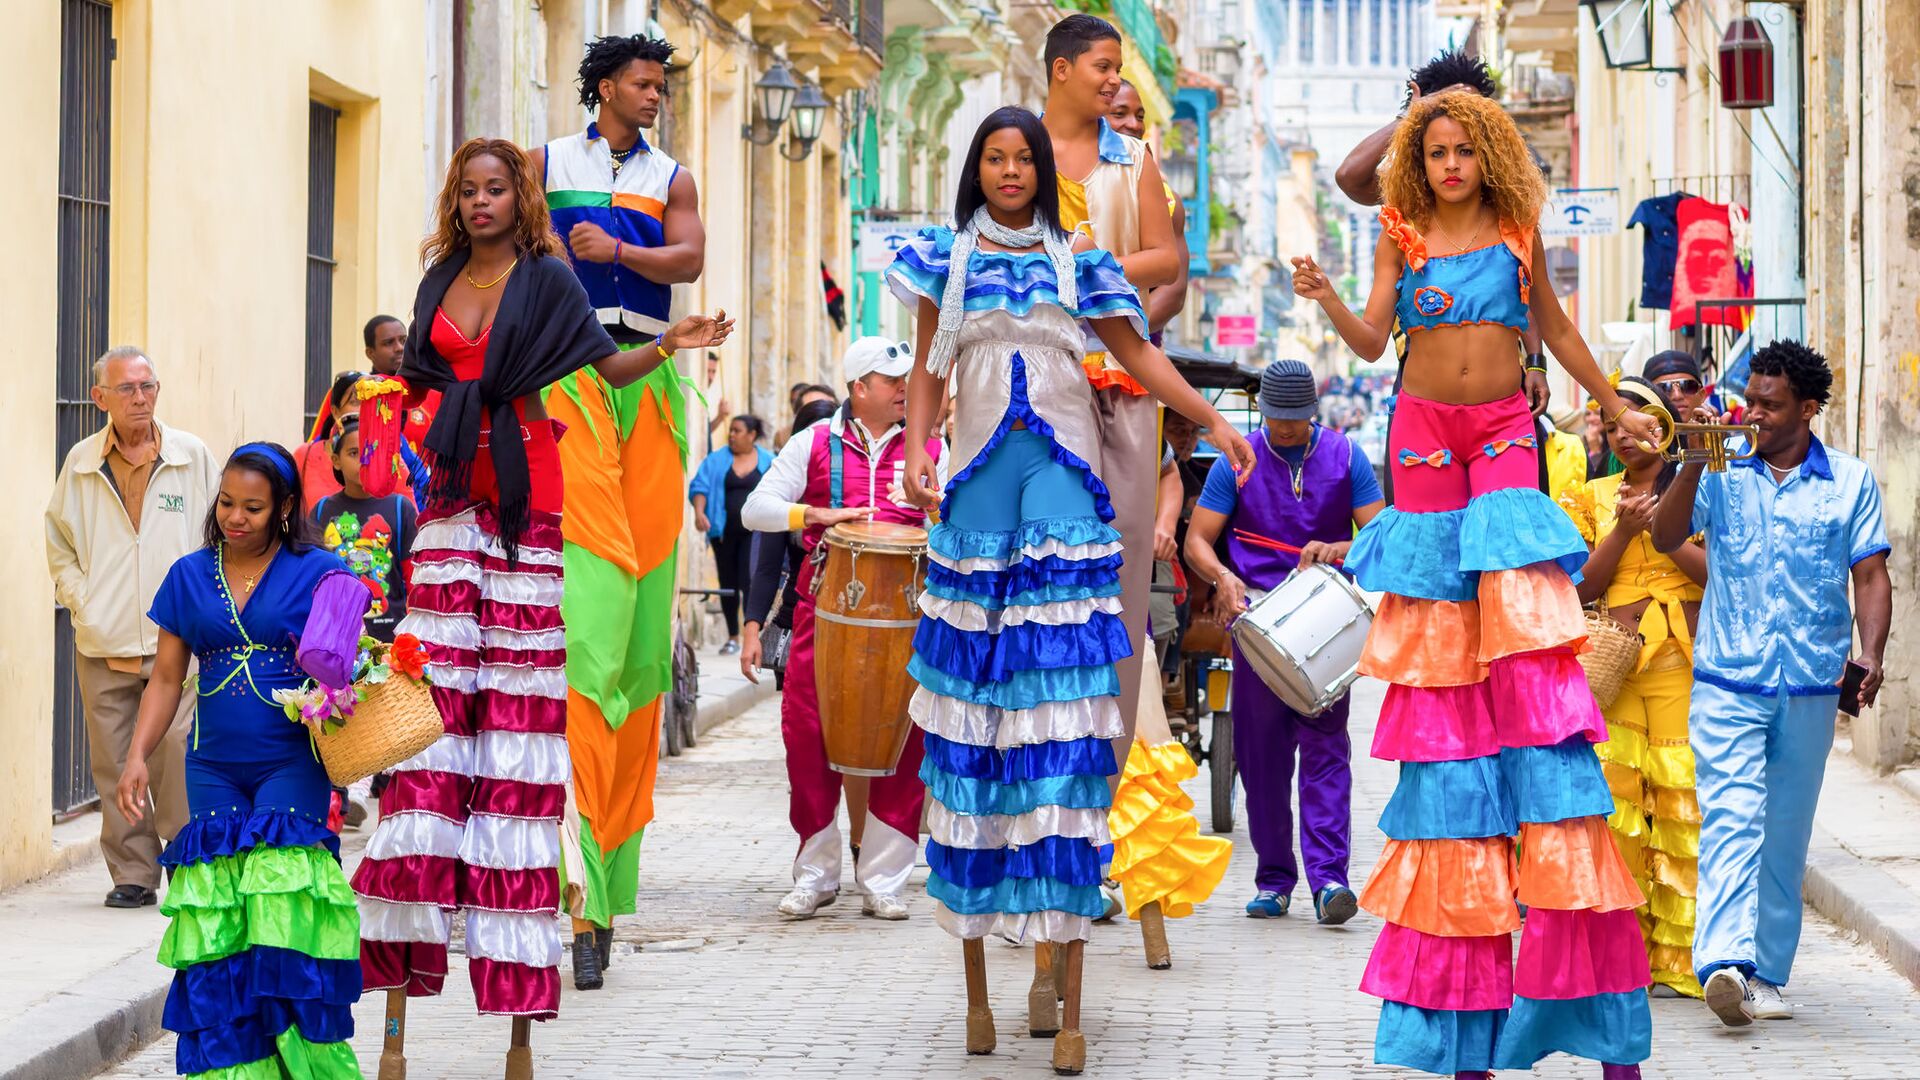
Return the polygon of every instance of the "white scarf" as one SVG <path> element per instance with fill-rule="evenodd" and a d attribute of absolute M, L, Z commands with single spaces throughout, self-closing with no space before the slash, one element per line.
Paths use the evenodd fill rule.
<path fill-rule="evenodd" d="M 1077 280 L 1070 236 L 1050 226 L 1036 213 L 1031 224 L 1025 229 L 1012 229 L 995 220 L 984 205 L 977 209 L 969 223 L 958 229 L 951 251 L 946 287 L 940 304 L 938 324 L 925 365 L 928 374 L 941 379 L 950 373 L 955 358 L 959 331 L 964 319 L 968 264 L 981 234 L 1004 248 L 1019 250 L 1042 244 L 1054 267 L 1058 300 L 1070 313 L 1078 308 Z"/>

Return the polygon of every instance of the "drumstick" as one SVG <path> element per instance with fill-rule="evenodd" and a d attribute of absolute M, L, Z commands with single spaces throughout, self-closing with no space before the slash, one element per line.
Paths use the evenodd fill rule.
<path fill-rule="evenodd" d="M 1241 541 L 1252 545 L 1298 556 L 1304 553 L 1302 548 L 1291 545 L 1243 530 L 1235 529 L 1233 534 Z M 1343 565 L 1343 560 L 1336 559 L 1332 561 L 1334 565 Z"/>

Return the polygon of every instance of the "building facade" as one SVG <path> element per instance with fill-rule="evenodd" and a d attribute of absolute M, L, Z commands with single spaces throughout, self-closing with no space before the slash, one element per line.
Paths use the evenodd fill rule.
<path fill-rule="evenodd" d="M 376 311 L 405 311 L 415 289 L 426 194 L 419 163 L 426 118 L 425 13 L 369 0 L 294 0 L 269 6 L 230 1 L 180 6 L 148 0 L 62 0 L 23 6 L 9 22 L 0 87 L 11 104 L 0 127 L 16 161 L 0 180 L 7 203 L 19 208 L 25 273 L 12 276 L 0 306 L 9 330 L 0 348 L 15 391 L 0 399 L 0 418 L 16 451 L 0 469 L 24 508 L 0 526 L 6 549 L 20 555 L 13 588 L 20 607 L 0 630 L 0 740 L 0 887 L 34 877 L 55 863 L 50 822 L 94 798 L 69 654 L 43 566 L 42 509 L 66 449 L 105 422 L 88 398 L 92 361 L 112 343 L 145 346 L 163 383 L 159 417 L 202 437 L 217 455 L 250 438 L 299 443 L 316 395 L 333 371 L 361 363 L 360 324 Z M 214 56 L 245 57 L 243 65 L 208 63 Z"/>

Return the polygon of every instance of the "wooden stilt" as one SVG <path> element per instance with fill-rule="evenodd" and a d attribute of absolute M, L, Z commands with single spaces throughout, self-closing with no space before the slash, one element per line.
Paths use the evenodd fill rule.
<path fill-rule="evenodd" d="M 1034 1038 L 1053 1037 L 1059 1030 L 1058 1002 L 1059 985 L 1056 979 L 1056 946 L 1050 942 L 1037 942 L 1034 951 L 1034 973 L 1029 995 L 1029 1035 Z"/>
<path fill-rule="evenodd" d="M 407 1000 L 405 987 L 388 989 L 383 1048 L 378 1069 L 378 1080 L 406 1080 L 407 1065 L 404 1053 L 405 1019 Z"/>
<path fill-rule="evenodd" d="M 1053 1071 L 1061 1075 L 1079 1075 L 1085 1067 L 1086 1049 L 1085 1040 L 1080 1028 L 1080 1016 L 1084 941 L 1077 940 L 1065 944 L 1060 950 L 1065 956 L 1064 1000 L 1062 1008 L 1061 1029 L 1055 1037 L 1052 1056 Z"/>
<path fill-rule="evenodd" d="M 997 1045 L 994 1023 L 988 1000 L 983 941 L 977 938 L 963 941 L 963 948 L 967 1002 L 966 1025 L 966 1049 L 968 1054 L 977 1055 L 991 1054 Z"/>
<path fill-rule="evenodd" d="M 1154 901 L 1142 906 L 1139 917 L 1147 965 L 1151 970 L 1168 970 L 1172 965 L 1169 943 L 1167 939 L 1163 912 L 1159 901 Z"/>
<path fill-rule="evenodd" d="M 533 1080 L 533 1072 L 530 1045 L 531 1017 L 513 1017 L 509 1049 L 506 1063 L 505 1080 Z"/>

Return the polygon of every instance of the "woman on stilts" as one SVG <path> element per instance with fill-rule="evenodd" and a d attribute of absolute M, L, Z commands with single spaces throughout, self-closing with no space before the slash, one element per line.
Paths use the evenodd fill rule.
<path fill-rule="evenodd" d="M 601 326 L 551 227 L 538 172 L 521 147 L 500 139 L 473 139 L 456 151 L 437 201 L 437 230 L 422 245 L 424 267 L 400 375 L 411 391 L 439 390 L 442 400 L 424 442 L 432 479 L 420 517 L 408 614 L 398 629 L 421 639 L 446 734 L 430 748 L 397 767 L 382 800 L 382 817 L 352 884 L 360 896 L 365 987 L 433 997 L 443 988 L 453 912 L 466 910 L 465 948 L 478 1012 L 514 1017 L 507 1067 L 508 1078 L 530 1077 L 529 1021 L 555 1018 L 560 999 L 559 836 L 568 772 L 560 514 L 563 492 L 556 431 L 538 391 L 589 364 L 614 387 L 636 382 L 681 348 L 707 348 L 723 342 L 732 328 L 725 315 L 689 317 L 640 350 L 621 351 Z M 389 1049 L 396 1054 L 404 996 L 389 994 Z"/>
<path fill-rule="evenodd" d="M 163 1025 L 177 1034 L 176 1067 L 182 1075 L 220 1080 L 361 1076 L 352 1047 L 352 1005 L 360 997 L 359 921 L 327 820 L 332 788 L 307 727 L 289 719 L 276 695 L 318 686 L 329 693 L 349 690 L 370 593 L 338 557 L 310 543 L 294 456 L 276 444 L 250 442 L 229 457 L 205 525 L 206 546 L 174 562 L 156 594 L 149 616 L 161 632 L 154 668 L 116 796 L 128 820 L 140 821 L 148 805 L 146 759 L 176 716 L 183 691 L 196 694 L 198 709 L 185 765 L 191 817 L 160 858 L 170 877 L 162 910 L 171 920 L 160 947 L 160 962 L 176 970 L 163 1012 Z M 197 658 L 200 671 L 187 682 L 189 663 Z"/>
<path fill-rule="evenodd" d="M 1614 805 L 1592 743 L 1606 739 L 1606 728 L 1576 659 L 1586 633 L 1572 575 L 1588 560 L 1587 546 L 1564 512 L 1537 490 L 1536 438 L 1522 385 L 1517 335 L 1533 321 L 1551 351 L 1627 437 L 1650 443 L 1657 425 L 1614 392 L 1554 297 L 1535 227 L 1547 190 L 1513 122 L 1497 104 L 1471 93 L 1445 93 L 1414 103 L 1381 168 L 1384 225 L 1365 314 L 1352 314 L 1311 259 L 1296 259 L 1295 292 L 1319 302 L 1350 347 L 1369 359 L 1383 353 L 1395 316 L 1409 334 L 1409 357 L 1388 454 L 1398 500 L 1358 534 L 1346 562 L 1364 589 L 1385 593 L 1360 668 L 1390 683 L 1376 731 L 1374 756 L 1401 762 L 1399 783 L 1379 823 L 1389 839 L 1360 903 L 1385 920 L 1360 988 L 1383 999 L 1375 1061 L 1471 1080 L 1484 1080 L 1494 1068 L 1528 1069 L 1553 1051 L 1601 1061 L 1605 1080 L 1636 1080 L 1650 1049 L 1647 957 L 1635 911 L 1643 898 L 1605 823 Z M 1523 925 L 1517 902 L 1527 909 L 1516 963 L 1510 936 Z"/>
<path fill-rule="evenodd" d="M 1085 1067 L 1085 1041 L 1079 1029 L 1081 947 L 1105 905 L 1100 889 L 1114 759 L 1108 741 L 1123 733 L 1115 665 L 1132 653 L 1118 616 L 1121 545 L 1101 468 L 1094 404 L 1081 363 L 1090 330 L 1151 392 L 1210 431 L 1243 476 L 1253 461 L 1246 440 L 1176 374 L 1162 352 L 1147 343 L 1140 301 L 1111 254 L 1074 241 L 1060 227 L 1057 181 L 1049 137 L 1033 113 L 1011 106 L 991 113 L 974 136 L 956 203 L 954 229 L 924 229 L 897 257 L 887 274 L 894 293 L 915 311 L 921 365 L 909 382 L 905 487 L 910 500 L 941 507 L 941 522 L 929 532 L 930 564 L 910 672 L 919 683 L 910 711 L 926 735 L 922 776 L 929 788 L 927 856 L 940 925 L 965 942 L 968 1052 L 989 1053 L 996 1043 L 986 996 L 982 936 L 995 930 L 1064 949 L 1064 1009 L 1052 1052 L 1055 1071 L 1072 1075 Z M 949 386 L 955 403 L 953 461 L 962 463 L 943 494 L 925 446 Z"/>

